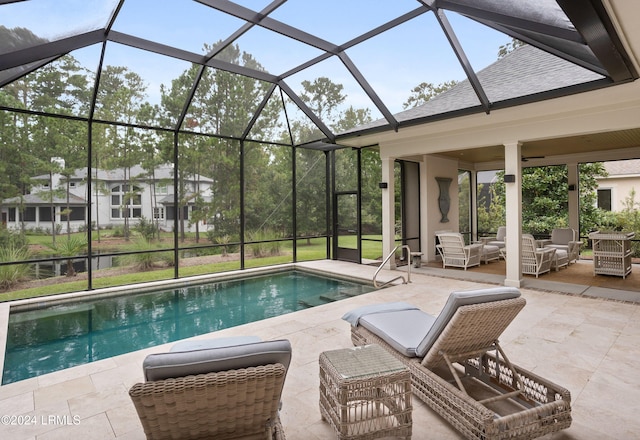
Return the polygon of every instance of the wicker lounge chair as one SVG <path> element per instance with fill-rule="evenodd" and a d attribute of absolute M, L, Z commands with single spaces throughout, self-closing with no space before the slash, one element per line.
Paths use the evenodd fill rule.
<path fill-rule="evenodd" d="M 257 342 L 251 340 L 231 338 L 220 346 L 217 340 L 203 343 L 198 341 L 176 344 L 169 353 L 151 354 L 145 360 L 143 366 L 146 382 L 135 384 L 129 391 L 146 435 L 148 439 L 194 439 L 198 438 L 233 439 L 241 438 L 258 439 L 285 439 L 278 413 L 283 385 L 291 357 L 291 346 L 288 340 Z M 227 346 L 228 341 L 235 345 Z"/>
<path fill-rule="evenodd" d="M 407 365 L 411 373 L 413 393 L 444 418 L 466 438 L 487 440 L 530 439 L 567 428 L 571 423 L 570 392 L 565 389 L 517 366 L 509 361 L 499 344 L 498 338 L 526 303 L 517 289 L 504 287 L 452 293 L 438 317 L 434 317 L 406 303 L 390 303 L 362 307 L 346 314 L 343 318 L 351 323 L 351 337 L 354 345 L 379 344 Z"/>

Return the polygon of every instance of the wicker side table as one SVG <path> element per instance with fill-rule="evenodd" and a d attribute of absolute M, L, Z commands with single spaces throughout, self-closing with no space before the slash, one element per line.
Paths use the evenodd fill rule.
<path fill-rule="evenodd" d="M 319 358 L 320 376 L 320 410 L 323 420 L 328 421 L 335 429 L 339 440 L 371 439 L 392 436 L 411 438 L 412 427 L 411 383 L 409 369 L 377 344 L 322 352 Z"/>

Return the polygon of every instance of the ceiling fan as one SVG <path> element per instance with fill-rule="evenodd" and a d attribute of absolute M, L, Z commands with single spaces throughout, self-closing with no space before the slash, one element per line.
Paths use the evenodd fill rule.
<path fill-rule="evenodd" d="M 521 159 L 522 162 L 526 162 L 530 160 L 531 159 L 542 159 L 546 157 L 547 156 L 522 156 Z"/>

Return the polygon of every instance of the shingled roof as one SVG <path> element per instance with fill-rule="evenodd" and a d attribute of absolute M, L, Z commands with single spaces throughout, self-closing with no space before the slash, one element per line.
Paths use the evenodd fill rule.
<path fill-rule="evenodd" d="M 478 78 L 490 102 L 494 104 L 529 96 L 533 96 L 553 90 L 568 88 L 594 81 L 603 80 L 602 76 L 529 45 L 523 45 L 479 72 Z M 393 115 L 399 122 L 422 119 L 470 108 L 475 108 L 477 112 L 483 112 L 480 102 L 469 80 L 465 79 L 450 89 L 436 96 L 424 104 Z M 381 119 L 348 131 L 350 132 L 359 131 L 386 125 L 388 121 Z"/>

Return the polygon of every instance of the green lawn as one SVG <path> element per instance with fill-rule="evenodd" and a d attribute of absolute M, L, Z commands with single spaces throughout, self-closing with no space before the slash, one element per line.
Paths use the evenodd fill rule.
<path fill-rule="evenodd" d="M 108 271 L 117 272 L 112 269 L 105 269 L 93 272 L 92 284 L 95 289 L 170 279 L 174 278 L 174 267 L 154 270 L 108 276 Z M 0 301 L 7 301 L 86 290 L 87 284 L 86 280 L 69 279 L 69 281 L 58 277 L 55 283 L 10 292 L 0 293 Z M 179 267 L 179 278 L 228 271 L 240 269 L 240 261 L 233 261 L 217 262 L 213 264 L 191 265 L 183 265 Z M 261 267 L 293 262 L 293 241 L 281 242 L 281 251 L 279 255 L 260 257 L 249 257 L 245 259 L 245 268 Z M 297 255 L 297 261 L 309 261 L 326 259 L 326 239 L 321 238 L 310 239 L 310 244 L 304 239 L 298 240 Z M 382 242 L 362 240 L 362 254 L 364 259 L 376 259 L 381 258 Z M 51 242 L 51 236 L 30 235 L 29 243 L 44 245 Z M 357 237 L 351 237 L 341 238 L 341 243 L 355 247 Z M 366 238 L 379 240 L 381 236 L 367 236 Z"/>

